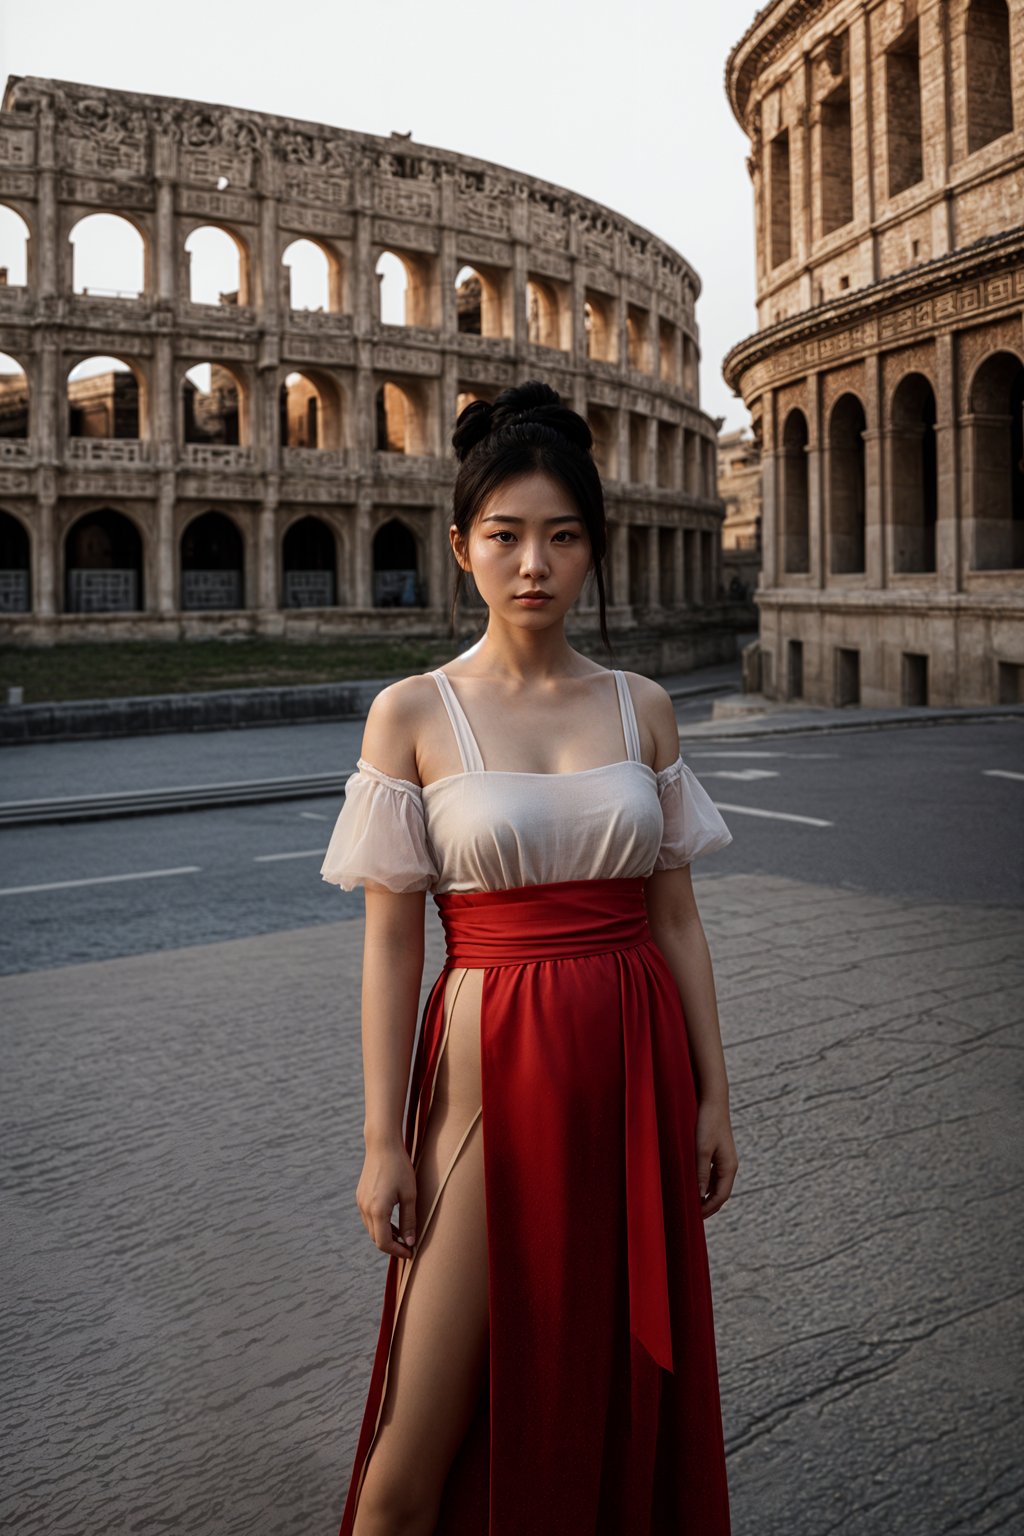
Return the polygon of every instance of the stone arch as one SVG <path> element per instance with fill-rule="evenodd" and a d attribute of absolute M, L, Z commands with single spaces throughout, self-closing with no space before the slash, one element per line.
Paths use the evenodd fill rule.
<path fill-rule="evenodd" d="M 67 429 L 69 439 L 138 440 L 148 436 L 145 375 L 141 368 L 125 356 L 95 355 L 81 359 L 69 368 L 66 381 Z"/>
<path fill-rule="evenodd" d="M 373 603 L 375 607 L 394 607 L 425 606 L 425 600 L 420 543 L 415 533 L 402 518 L 392 517 L 381 524 L 374 533 L 372 543 Z"/>
<path fill-rule="evenodd" d="M 190 364 L 182 378 L 180 389 L 181 407 L 180 423 L 182 443 L 224 446 L 246 445 L 249 441 L 249 408 L 248 393 L 243 378 L 227 365 L 211 360 Z"/>
<path fill-rule="evenodd" d="M 500 338 L 510 334 L 507 318 L 506 294 L 508 281 L 507 273 L 495 268 L 474 263 L 461 265 L 455 277 L 456 309 L 456 328 L 461 333 L 479 335 L 483 337 Z"/>
<path fill-rule="evenodd" d="M 998 138 L 1014 130 L 1009 9 L 1005 0 L 969 0 L 965 29 L 965 49 L 967 149 L 970 155 Z"/>
<path fill-rule="evenodd" d="M 864 573 L 866 541 L 865 448 L 866 418 L 862 402 L 855 394 L 849 392 L 841 395 L 832 408 L 828 428 L 829 490 L 828 521 L 829 573 Z"/>
<path fill-rule="evenodd" d="M 287 448 L 336 451 L 342 447 L 342 410 L 338 385 L 325 371 L 313 368 L 304 368 L 300 370 L 289 370 L 279 386 L 279 421 L 281 446 Z"/>
<path fill-rule="evenodd" d="M 976 367 L 968 390 L 968 414 L 963 425 L 968 435 L 966 456 L 970 475 L 967 506 L 973 532 L 972 568 L 977 570 L 1018 569 L 1024 564 L 1024 362 L 1015 352 L 1003 350 L 991 354 Z"/>
<path fill-rule="evenodd" d="M 182 611 L 240 609 L 244 607 L 244 543 L 241 531 L 233 518 L 221 510 L 209 509 L 191 518 L 182 530 L 179 544 L 181 607 Z"/>
<path fill-rule="evenodd" d="M 148 291 L 149 250 L 145 231 L 133 218 L 123 213 L 96 212 L 79 217 L 69 231 L 68 238 L 71 257 L 71 288 L 73 293 L 110 299 L 138 299 Z M 117 283 L 102 280 L 117 277 Z"/>
<path fill-rule="evenodd" d="M 247 243 L 241 235 L 229 226 L 215 223 L 194 224 L 183 242 L 184 260 L 181 265 L 182 297 L 193 303 L 217 307 L 248 306 L 251 302 L 251 264 Z"/>
<path fill-rule="evenodd" d="M 375 283 L 376 318 L 383 324 L 436 328 L 438 324 L 434 286 L 434 258 L 420 253 L 387 247 L 379 249 L 374 265 Z"/>
<path fill-rule="evenodd" d="M 0 508 L 0 614 L 31 612 L 32 605 L 31 572 L 31 531 L 18 516 Z"/>
<path fill-rule="evenodd" d="M 616 479 L 617 452 L 617 438 L 614 415 L 610 409 L 600 405 L 592 404 L 587 409 L 587 420 L 593 436 L 592 453 L 600 476 L 604 479 Z"/>
<path fill-rule="evenodd" d="M 427 440 L 428 424 L 427 408 L 420 385 L 407 380 L 400 383 L 386 379 L 375 392 L 376 420 L 375 446 L 378 451 L 399 453 L 409 455 L 423 455 L 429 452 Z"/>
<path fill-rule="evenodd" d="M 938 509 L 937 489 L 936 400 L 931 382 L 920 372 L 910 372 L 901 379 L 893 392 L 889 414 L 889 481 L 891 500 L 891 567 L 894 572 L 936 571 L 936 540 Z"/>
<path fill-rule="evenodd" d="M 334 531 L 324 519 L 314 514 L 298 514 L 286 528 L 282 541 L 282 605 L 287 608 L 328 607 L 337 605 L 337 543 Z"/>
<path fill-rule="evenodd" d="M 530 344 L 556 349 L 567 350 L 563 345 L 563 311 L 558 288 L 552 280 L 530 275 L 526 281 L 526 305 L 527 339 Z"/>
<path fill-rule="evenodd" d="M 586 288 L 584 303 L 584 329 L 586 341 L 586 355 L 591 359 L 613 363 L 618 362 L 618 339 L 617 306 L 614 297 Z"/>
<path fill-rule="evenodd" d="M 781 461 L 781 570 L 787 574 L 806 574 L 810 572 L 809 453 L 809 432 L 806 417 L 798 407 L 788 411 L 783 427 Z"/>
<path fill-rule="evenodd" d="M 638 305 L 626 304 L 626 334 L 628 366 L 632 369 L 647 373 L 651 372 L 651 358 L 650 311 Z"/>
<path fill-rule="evenodd" d="M 291 240 L 282 253 L 281 262 L 285 288 L 284 294 L 285 308 L 294 312 L 311 312 L 338 313 L 343 309 L 342 297 L 343 275 L 340 261 L 335 251 L 326 243 L 309 236 L 302 236 Z"/>
<path fill-rule="evenodd" d="M 7 440 L 28 439 L 31 429 L 31 395 L 27 373 L 20 360 L 0 351 L 0 444 Z M 0 459 L 4 455 L 0 447 Z"/>
<path fill-rule="evenodd" d="M 31 241 L 30 227 L 25 217 L 14 207 L 4 202 L 0 206 L 0 287 L 19 287 L 28 285 Z"/>
<path fill-rule="evenodd" d="M 699 398 L 699 354 L 696 340 L 688 333 L 684 331 L 683 340 L 683 385 L 685 393 L 695 401 Z"/>
<path fill-rule="evenodd" d="M 141 611 L 143 607 L 143 543 L 139 530 L 130 516 L 107 506 L 81 513 L 69 526 L 64 536 L 64 612 L 69 613 L 88 613 Z"/>

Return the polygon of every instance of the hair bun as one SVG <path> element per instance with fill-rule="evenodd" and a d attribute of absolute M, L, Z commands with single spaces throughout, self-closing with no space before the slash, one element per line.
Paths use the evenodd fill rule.
<path fill-rule="evenodd" d="M 460 462 L 465 459 L 474 446 L 491 435 L 525 424 L 535 424 L 552 430 L 583 452 L 589 452 L 593 444 L 592 433 L 584 417 L 565 404 L 559 394 L 544 381 L 534 379 L 502 390 L 492 404 L 482 400 L 473 401 L 460 413 L 451 443 Z"/>

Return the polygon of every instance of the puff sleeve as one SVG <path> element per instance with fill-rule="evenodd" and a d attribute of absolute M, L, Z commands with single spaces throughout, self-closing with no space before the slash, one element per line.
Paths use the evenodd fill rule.
<path fill-rule="evenodd" d="M 438 881 L 438 872 L 428 838 L 420 785 L 387 775 L 360 756 L 355 772 L 346 781 L 344 802 L 338 816 L 320 872 L 323 879 L 347 890 L 368 882 L 401 893 L 432 889 Z"/>
<path fill-rule="evenodd" d="M 687 864 L 701 854 L 721 849 L 732 841 L 732 835 L 710 796 L 680 755 L 675 762 L 657 773 L 657 788 L 663 814 L 664 829 L 661 846 L 654 866 L 655 870 L 676 868 Z"/>

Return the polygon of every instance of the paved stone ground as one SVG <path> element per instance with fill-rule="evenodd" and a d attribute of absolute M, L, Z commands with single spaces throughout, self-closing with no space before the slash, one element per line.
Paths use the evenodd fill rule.
<path fill-rule="evenodd" d="M 386 1262 L 366 1238 L 353 1199 L 362 1156 L 358 1005 L 362 920 L 12 976 L 1 980 L 3 1270 L 0 1528 L 27 1536 L 109 1532 L 329 1536 L 337 1526 L 367 1385 Z M 742 1168 L 734 1198 L 708 1222 L 735 1536 L 973 1536 L 1024 1529 L 1018 1450 L 1022 1264 L 1019 1113 L 1024 953 L 1020 912 L 993 907 L 926 904 L 750 874 L 694 873 L 715 965 Z M 431 902 L 424 995 L 442 959 L 441 932 Z"/>

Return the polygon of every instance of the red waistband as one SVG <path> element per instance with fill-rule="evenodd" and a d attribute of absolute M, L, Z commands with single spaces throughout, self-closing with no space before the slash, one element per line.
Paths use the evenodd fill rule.
<path fill-rule="evenodd" d="M 645 878 L 639 877 L 570 880 L 481 892 L 433 894 L 446 936 L 448 961 L 453 966 L 480 967 L 568 957 L 632 947 L 650 938 L 644 894 Z"/>

